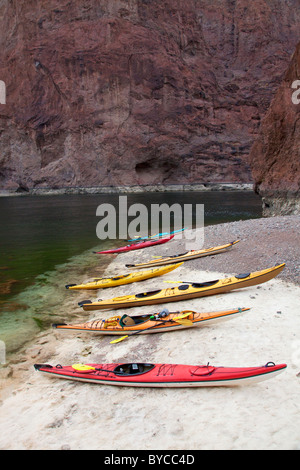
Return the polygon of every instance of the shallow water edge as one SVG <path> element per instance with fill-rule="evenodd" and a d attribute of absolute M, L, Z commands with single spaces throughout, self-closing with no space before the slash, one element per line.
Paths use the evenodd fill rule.
<path fill-rule="evenodd" d="M 48 188 L 20 188 L 17 190 L 8 190 L 0 189 L 0 197 L 11 196 L 46 195 L 80 194 L 106 194 L 129 193 L 151 192 L 194 191 L 249 191 L 253 192 L 253 183 L 192 183 L 190 184 L 155 184 L 151 185 L 113 186 L 85 187 L 76 187 Z"/>

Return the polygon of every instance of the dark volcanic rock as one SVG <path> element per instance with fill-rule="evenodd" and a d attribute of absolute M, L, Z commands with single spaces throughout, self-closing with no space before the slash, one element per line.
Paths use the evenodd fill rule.
<path fill-rule="evenodd" d="M 300 18 L 299 0 L 230 0 L 226 1 L 188 0 L 183 2 L 134 0 L 65 0 L 17 1 L 2 0 L 0 7 L 0 77 L 7 85 L 6 105 L 0 105 L 0 187 L 15 190 L 19 188 L 110 185 L 158 183 L 211 182 L 248 182 L 252 179 L 247 157 L 260 123 L 279 84 L 298 39 Z"/>

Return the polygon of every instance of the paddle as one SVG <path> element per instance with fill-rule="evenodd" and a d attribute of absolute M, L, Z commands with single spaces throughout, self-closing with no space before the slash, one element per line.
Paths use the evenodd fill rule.
<path fill-rule="evenodd" d="M 141 240 L 145 239 L 149 239 L 154 238 L 158 236 L 162 236 L 169 235 L 176 233 L 181 232 L 187 229 L 185 228 L 180 228 L 182 229 L 174 230 L 171 232 L 166 232 L 158 233 L 154 235 L 152 235 L 141 237 L 135 237 L 134 239 L 130 239 L 127 241 L 135 241 L 137 239 Z"/>
<path fill-rule="evenodd" d="M 117 375 L 122 375 L 122 373 L 117 371 L 116 373 L 114 370 L 109 370 L 98 368 L 94 368 L 94 367 L 83 364 L 75 364 L 71 366 L 73 369 L 79 372 L 86 373 L 97 371 L 113 373 Z"/>
<path fill-rule="evenodd" d="M 197 281 L 190 281 L 192 282 L 188 281 L 174 281 L 168 280 L 170 281 L 165 280 L 162 282 L 167 283 L 182 283 L 186 284 L 184 283 L 192 284 L 196 282 Z"/>
<path fill-rule="evenodd" d="M 156 325 L 154 325 L 143 330 L 136 331 L 130 334 L 117 339 L 110 342 L 110 344 L 115 344 L 120 342 L 124 340 L 130 336 L 143 332 L 169 322 L 173 322 L 178 323 L 184 325 L 189 325 L 189 326 L 193 325 L 193 322 L 189 320 L 185 319 L 185 317 L 189 316 L 189 315 L 194 312 L 188 311 L 172 319 L 168 320 L 155 320 L 160 322 Z"/>

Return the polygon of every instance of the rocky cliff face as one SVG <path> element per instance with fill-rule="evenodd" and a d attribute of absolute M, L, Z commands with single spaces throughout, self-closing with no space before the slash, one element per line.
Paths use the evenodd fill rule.
<path fill-rule="evenodd" d="M 0 187 L 15 189 L 42 187 L 83 186 L 132 184 L 236 181 L 247 182 L 251 180 L 251 172 L 246 158 L 258 130 L 260 123 L 280 82 L 298 38 L 300 18 L 299 0 L 214 0 L 159 1 L 155 0 L 39 0 L 2 0 L 0 4 L 0 77 L 7 85 L 6 105 L 0 104 Z"/>
<path fill-rule="evenodd" d="M 300 214 L 300 42 L 293 56 L 289 67 L 280 86 L 262 123 L 259 135 L 251 150 L 250 159 L 256 190 L 263 198 L 264 215 L 292 214 Z"/>

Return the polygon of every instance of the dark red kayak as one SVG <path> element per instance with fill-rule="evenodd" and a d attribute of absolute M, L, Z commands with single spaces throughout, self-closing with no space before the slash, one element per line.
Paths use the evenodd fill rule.
<path fill-rule="evenodd" d="M 114 249 L 107 250 L 103 251 L 94 252 L 94 253 L 99 254 L 109 254 L 127 252 L 133 250 L 135 250 L 153 246 L 156 245 L 162 244 L 167 242 L 174 238 L 174 235 L 170 235 L 172 236 L 161 238 L 157 240 L 148 240 L 136 243 L 135 243 Z"/>
<path fill-rule="evenodd" d="M 48 364 L 34 364 L 35 369 L 49 375 L 66 379 L 102 384 L 123 386 L 146 387 L 192 387 L 233 386 L 243 384 L 256 383 L 270 378 L 280 373 L 287 367 L 285 363 L 276 365 L 271 361 L 265 365 L 253 367 L 214 367 L 210 365 L 151 364 L 147 363 L 125 363 L 103 364 L 74 364 L 71 366 L 62 366 L 60 365 L 52 366 Z"/>

